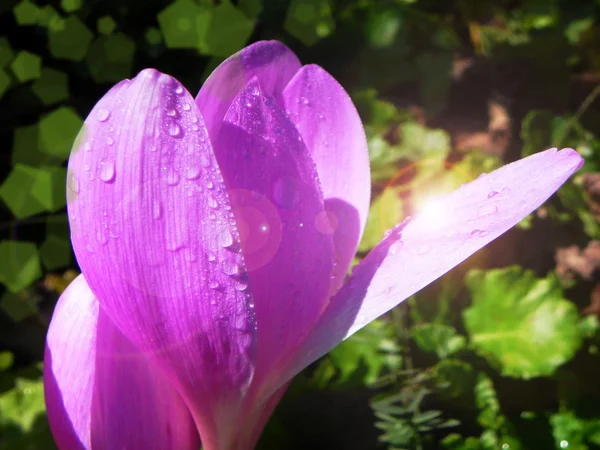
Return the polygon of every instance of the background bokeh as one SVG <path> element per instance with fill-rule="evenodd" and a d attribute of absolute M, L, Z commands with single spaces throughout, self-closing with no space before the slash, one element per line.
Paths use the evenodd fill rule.
<path fill-rule="evenodd" d="M 151 66 L 176 77 L 194 94 L 217 63 L 250 42 L 263 39 L 281 39 L 305 61 L 320 64 L 333 74 L 351 94 L 363 118 L 368 137 L 373 181 L 373 203 L 359 258 L 375 245 L 387 229 L 425 205 L 429 197 L 448 191 L 507 162 L 553 146 L 576 148 L 587 160 L 582 170 L 550 201 L 521 224 L 444 277 L 363 330 L 297 376 L 260 441 L 259 449 L 503 449 L 600 449 L 600 222 L 600 0 L 22 0 L 0 0 L 0 450 L 54 449 L 47 425 L 40 377 L 45 333 L 57 298 L 79 271 L 71 250 L 65 210 L 65 166 L 73 140 L 92 106 L 113 84 Z"/>

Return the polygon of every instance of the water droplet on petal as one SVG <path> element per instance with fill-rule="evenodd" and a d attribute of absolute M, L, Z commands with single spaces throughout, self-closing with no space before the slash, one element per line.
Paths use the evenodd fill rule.
<path fill-rule="evenodd" d="M 215 209 L 218 207 L 218 204 L 214 197 L 211 195 L 210 194 L 207 198 L 207 203 L 210 208 Z"/>
<path fill-rule="evenodd" d="M 209 251 L 207 253 L 207 258 L 209 262 L 214 262 L 216 260 L 216 256 L 213 252 Z"/>
<path fill-rule="evenodd" d="M 309 100 L 305 97 L 303 97 L 302 96 L 301 101 L 304 105 L 308 105 L 309 104 Z"/>
<path fill-rule="evenodd" d="M 229 276 L 234 276 L 239 274 L 240 272 L 240 266 L 236 263 L 233 261 L 228 260 L 224 260 L 222 263 L 222 269 L 223 273 Z"/>
<path fill-rule="evenodd" d="M 175 88 L 175 93 L 179 95 L 183 94 L 184 90 L 182 86 L 178 84 Z"/>
<path fill-rule="evenodd" d="M 210 280 L 208 284 L 209 288 L 215 290 L 219 288 L 220 286 L 219 282 L 215 280 Z"/>
<path fill-rule="evenodd" d="M 79 183 L 75 175 L 71 174 L 68 181 L 68 186 L 71 191 L 77 194 L 78 193 L 80 188 Z"/>
<path fill-rule="evenodd" d="M 110 116 L 110 112 L 108 109 L 104 108 L 100 108 L 97 113 L 97 117 L 98 121 L 102 122 L 106 121 L 109 117 Z"/>
<path fill-rule="evenodd" d="M 171 108 L 166 110 L 166 115 L 170 117 L 176 117 L 177 115 L 177 111 L 174 109 Z"/>
<path fill-rule="evenodd" d="M 493 214 L 497 212 L 499 208 L 495 205 L 482 205 L 478 210 L 478 216 L 481 217 Z"/>
<path fill-rule="evenodd" d="M 168 131 L 169 135 L 173 137 L 181 137 L 183 133 L 182 130 L 181 126 L 176 123 L 173 123 L 169 126 Z"/>
<path fill-rule="evenodd" d="M 167 174 L 167 176 L 166 181 L 169 186 L 174 186 L 178 184 L 180 180 L 180 176 L 179 175 L 176 171 L 172 170 L 170 170 Z"/>
<path fill-rule="evenodd" d="M 398 241 L 389 246 L 388 254 L 395 255 L 398 253 L 403 246 L 404 245 L 403 241 Z"/>
<path fill-rule="evenodd" d="M 110 136 L 107 136 L 106 139 L 106 143 L 109 145 L 113 145 L 114 141 Z"/>
<path fill-rule="evenodd" d="M 185 111 L 189 111 L 191 108 L 190 104 L 186 102 L 184 102 L 182 106 L 182 109 Z"/>
<path fill-rule="evenodd" d="M 231 234 L 228 230 L 224 230 L 218 237 L 218 243 L 221 247 L 226 248 L 227 248 L 233 245 L 233 238 Z"/>
<path fill-rule="evenodd" d="M 503 194 L 506 195 L 510 193 L 511 192 L 510 188 L 506 187 L 501 190 L 502 195 Z"/>
<path fill-rule="evenodd" d="M 254 84 L 249 85 L 247 89 L 247 92 L 252 95 L 254 96 L 258 96 L 260 93 L 258 86 L 258 85 Z"/>
<path fill-rule="evenodd" d="M 195 179 L 199 177 L 201 172 L 199 167 L 195 165 L 188 165 L 185 169 L 185 177 L 190 180 Z"/>
<path fill-rule="evenodd" d="M 88 142 L 87 141 L 84 145 L 84 151 L 88 152 L 91 151 L 92 147 L 90 143 Z"/>
<path fill-rule="evenodd" d="M 486 231 L 478 229 L 475 229 L 471 231 L 470 236 L 473 237 L 484 237 L 488 234 Z"/>
<path fill-rule="evenodd" d="M 101 163 L 99 173 L 99 178 L 103 181 L 108 183 L 114 180 L 115 176 L 115 167 L 113 161 L 105 161 Z"/>
<path fill-rule="evenodd" d="M 206 188 L 208 189 L 212 189 L 214 188 L 214 184 L 211 180 L 207 180 L 205 184 Z"/>
<path fill-rule="evenodd" d="M 500 192 L 494 191 L 490 191 L 487 196 L 488 198 L 492 198 L 500 194 L 498 193 Z"/>
<path fill-rule="evenodd" d="M 240 280 L 236 280 L 234 283 L 234 286 L 235 290 L 242 292 L 246 290 L 248 286 L 248 283 L 245 281 Z M 248 305 L 251 309 L 255 306 L 251 303 L 249 303 Z"/>

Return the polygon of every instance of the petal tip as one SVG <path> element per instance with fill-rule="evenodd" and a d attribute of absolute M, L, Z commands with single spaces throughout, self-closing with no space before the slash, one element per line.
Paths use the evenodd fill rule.
<path fill-rule="evenodd" d="M 557 152 L 564 156 L 566 160 L 567 160 L 573 164 L 573 171 L 577 171 L 582 167 L 585 161 L 583 157 L 575 150 L 572 148 L 564 148 Z"/>

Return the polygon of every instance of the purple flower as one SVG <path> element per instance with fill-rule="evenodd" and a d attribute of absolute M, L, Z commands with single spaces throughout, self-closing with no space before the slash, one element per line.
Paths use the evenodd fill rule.
<path fill-rule="evenodd" d="M 359 117 L 347 93 L 327 72 L 315 65 L 302 66 L 294 54 L 279 42 L 258 42 L 219 65 L 195 99 L 173 78 L 150 69 L 112 88 L 92 110 L 75 145 L 69 162 L 68 209 L 74 250 L 83 273 L 61 296 L 50 327 L 45 358 L 45 387 L 50 425 L 60 449 L 197 449 L 200 436 L 205 450 L 251 449 L 292 376 L 353 333 L 461 262 L 540 206 L 583 162 L 573 149 L 545 151 L 505 167 L 464 186 L 436 203 L 441 216 L 434 220 L 426 213 L 395 227 L 345 280 L 366 221 L 371 193 L 366 139 Z"/>

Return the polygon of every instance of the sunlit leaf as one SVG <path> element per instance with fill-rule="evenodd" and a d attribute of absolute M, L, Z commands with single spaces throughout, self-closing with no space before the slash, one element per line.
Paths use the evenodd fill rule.
<path fill-rule="evenodd" d="M 40 77 L 41 73 L 41 59 L 38 55 L 25 51 L 19 52 L 10 65 L 12 71 L 18 80 L 22 82 L 26 82 Z"/>
<path fill-rule="evenodd" d="M 44 116 L 39 123 L 39 146 L 42 152 L 62 160 L 67 159 L 76 136 L 83 125 L 83 121 L 79 115 L 70 107 L 61 107 Z"/>
<path fill-rule="evenodd" d="M 366 251 L 374 247 L 383 239 L 385 232 L 393 227 L 400 222 L 403 217 L 403 203 L 398 192 L 399 188 L 392 186 L 385 189 L 372 203 L 363 236 L 358 248 L 361 251 Z"/>
<path fill-rule="evenodd" d="M 0 186 L 0 198 L 8 207 L 14 216 L 18 219 L 23 219 L 40 213 L 45 210 L 45 206 L 37 199 L 32 194 L 32 190 L 37 181 L 40 171 L 36 168 L 20 164 L 16 164 L 8 176 Z"/>
<path fill-rule="evenodd" d="M 11 352 L 7 351 L 3 351 L 1 352 L 0 353 L 0 372 L 8 370 L 12 365 L 14 360 L 14 356 Z"/>
<path fill-rule="evenodd" d="M 445 358 L 463 349 L 466 345 L 466 340 L 464 336 L 459 335 L 455 329 L 449 325 L 435 324 L 423 324 L 414 326 L 411 330 L 411 334 L 418 347 L 425 351 L 435 353 L 441 359 Z"/>
<path fill-rule="evenodd" d="M 577 309 L 574 304 L 564 299 L 559 281 L 551 275 L 541 279 L 535 277 L 534 273 L 515 266 L 504 269 L 490 270 L 486 272 L 477 270 L 469 272 L 466 281 L 472 295 L 472 306 L 463 312 L 464 320 L 473 348 L 491 363 L 500 369 L 503 375 L 521 378 L 551 375 L 559 366 L 572 358 L 581 344 L 581 337 L 578 327 L 578 318 Z"/>
<path fill-rule="evenodd" d="M 23 26 L 36 24 L 40 8 L 34 3 L 28 0 L 23 0 L 16 5 L 13 9 L 13 13 L 17 24 Z"/>
<path fill-rule="evenodd" d="M 251 34 L 254 28 L 254 22 L 227 0 L 225 0 L 213 10 L 211 19 L 205 39 L 205 47 L 200 49 L 211 55 L 223 57 L 226 57 L 238 51 L 244 46 Z"/>
<path fill-rule="evenodd" d="M 294 37 L 308 46 L 313 45 L 319 40 L 330 35 L 333 30 L 335 25 L 332 16 L 332 8 L 328 1 L 322 0 L 292 0 L 289 5 L 284 25 L 285 30 Z"/>
<path fill-rule="evenodd" d="M 170 48 L 203 48 L 205 41 L 208 26 L 212 16 L 212 9 L 199 5 L 191 0 L 176 0 L 157 15 L 157 19 L 165 41 L 165 45 Z"/>
<path fill-rule="evenodd" d="M 61 0 L 61 7 L 64 11 L 68 12 L 72 12 L 76 11 L 82 7 L 82 0 Z"/>
<path fill-rule="evenodd" d="M 97 22 L 97 28 L 98 32 L 105 35 L 109 35 L 113 33 L 117 25 L 113 18 L 109 16 L 104 16 L 99 18 Z"/>

